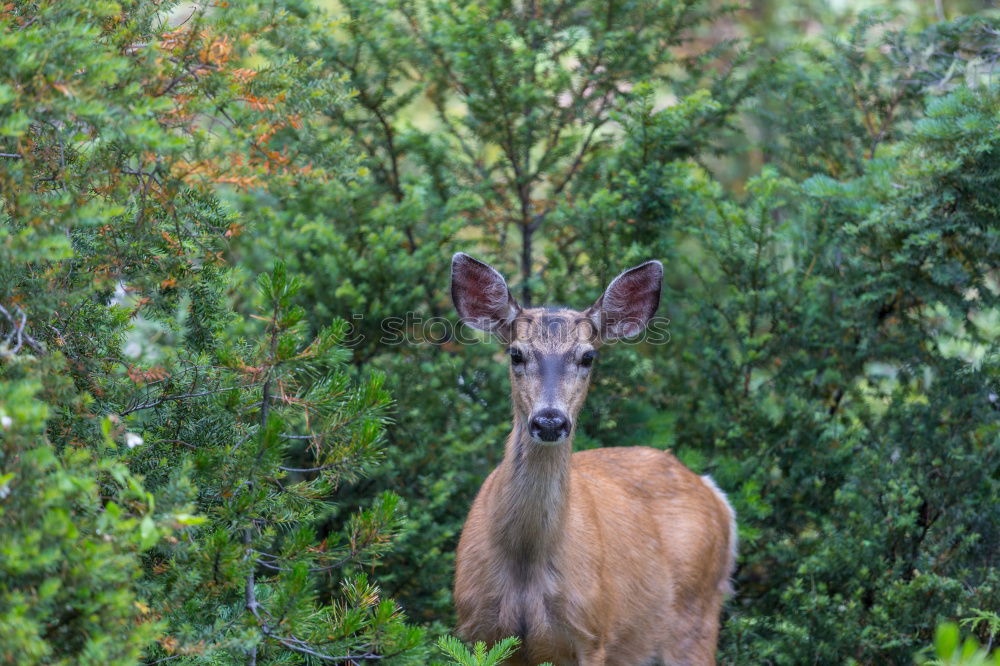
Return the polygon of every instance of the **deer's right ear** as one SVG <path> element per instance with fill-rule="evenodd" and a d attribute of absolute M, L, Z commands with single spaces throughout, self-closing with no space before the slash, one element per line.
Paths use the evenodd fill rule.
<path fill-rule="evenodd" d="M 503 333 L 509 330 L 510 325 L 520 311 L 520 307 L 512 296 L 502 275 L 490 266 L 464 253 L 459 252 L 452 257 L 452 298 L 457 311 L 463 322 L 479 330 L 494 333 Z"/>

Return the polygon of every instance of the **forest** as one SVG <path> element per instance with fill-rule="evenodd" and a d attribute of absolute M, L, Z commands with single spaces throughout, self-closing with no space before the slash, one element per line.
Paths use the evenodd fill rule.
<path fill-rule="evenodd" d="M 601 349 L 573 449 L 641 445 L 671 451 L 695 473 L 711 475 L 736 510 L 740 550 L 717 644 L 720 665 L 1000 665 L 1000 147 L 1000 10 L 981 0 L 549 0 L 196 0 L 0 0 L 0 665 L 500 664 L 517 650 L 517 636 L 491 646 L 458 639 L 452 585 L 458 539 L 476 492 L 503 457 L 512 411 L 506 351 L 461 327 L 450 292 L 452 255 L 464 251 L 501 271 L 521 305 L 589 306 L 620 271 L 654 258 L 664 265 L 657 335 Z"/>

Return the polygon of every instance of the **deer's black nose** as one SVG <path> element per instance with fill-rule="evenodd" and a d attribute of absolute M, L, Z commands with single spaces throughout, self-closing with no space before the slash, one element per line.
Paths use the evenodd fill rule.
<path fill-rule="evenodd" d="M 530 423 L 530 433 L 532 437 L 548 442 L 553 442 L 569 435 L 570 428 L 568 419 L 565 414 L 558 410 L 549 408 L 540 411 L 533 416 Z"/>

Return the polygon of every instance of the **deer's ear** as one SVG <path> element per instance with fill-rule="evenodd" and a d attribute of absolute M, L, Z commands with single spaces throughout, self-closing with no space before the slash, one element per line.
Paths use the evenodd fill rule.
<path fill-rule="evenodd" d="M 611 282 L 601 297 L 585 312 L 592 320 L 600 333 L 601 341 L 607 341 L 634 336 L 643 331 L 657 310 L 659 305 L 664 266 L 658 261 L 649 261 L 621 273 Z"/>
<path fill-rule="evenodd" d="M 464 253 L 459 252 L 452 257 L 452 298 L 457 311 L 463 322 L 477 329 L 488 332 L 503 332 L 509 330 L 509 326 L 520 311 L 520 307 L 512 296 L 502 275 L 490 266 Z"/>

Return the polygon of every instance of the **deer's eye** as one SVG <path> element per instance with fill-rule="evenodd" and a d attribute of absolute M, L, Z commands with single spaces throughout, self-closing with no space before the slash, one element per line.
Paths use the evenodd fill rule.
<path fill-rule="evenodd" d="M 524 354 L 520 349 L 512 347 L 508 350 L 511 360 L 512 364 L 517 365 L 523 365 L 525 362 Z"/>
<path fill-rule="evenodd" d="M 583 354 L 580 360 L 580 365 L 584 367 L 591 367 L 596 359 L 597 355 L 596 351 L 590 350 Z"/>

